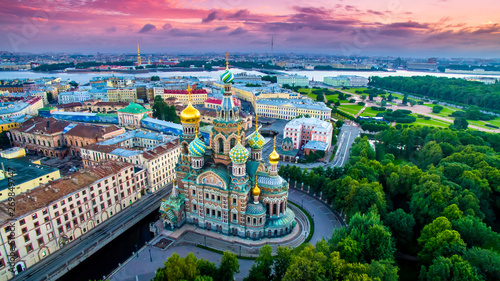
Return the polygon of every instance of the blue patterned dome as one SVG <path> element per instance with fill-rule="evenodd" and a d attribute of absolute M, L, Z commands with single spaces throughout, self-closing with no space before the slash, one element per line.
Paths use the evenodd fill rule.
<path fill-rule="evenodd" d="M 236 164 L 244 164 L 247 160 L 249 157 L 249 152 L 242 146 L 240 142 L 239 142 L 230 150 L 229 154 L 231 161 Z"/>
<path fill-rule="evenodd" d="M 263 137 L 257 129 L 250 137 L 248 141 L 249 145 L 252 149 L 262 149 L 265 143 L 264 137 Z"/>
<path fill-rule="evenodd" d="M 206 149 L 204 142 L 199 139 L 197 135 L 196 138 L 189 144 L 188 148 L 190 155 L 196 157 L 200 157 L 204 156 Z"/>
<path fill-rule="evenodd" d="M 221 77 L 221 81 L 227 84 L 232 82 L 234 78 L 233 74 L 232 74 L 227 68 L 222 75 L 221 73 L 220 79 Z"/>

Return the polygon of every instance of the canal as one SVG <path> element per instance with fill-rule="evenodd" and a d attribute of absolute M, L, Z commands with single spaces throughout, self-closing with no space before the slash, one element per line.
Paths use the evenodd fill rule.
<path fill-rule="evenodd" d="M 153 238 L 153 234 L 149 230 L 149 225 L 150 223 L 159 219 L 159 214 L 157 210 L 154 210 L 143 219 L 91 256 L 60 278 L 61 281 L 78 281 L 101 280 L 103 276 L 107 276 L 112 271 L 117 268 L 119 263 L 122 263 L 130 257 L 136 250 L 136 244 L 138 249 L 145 245 L 145 243 Z"/>

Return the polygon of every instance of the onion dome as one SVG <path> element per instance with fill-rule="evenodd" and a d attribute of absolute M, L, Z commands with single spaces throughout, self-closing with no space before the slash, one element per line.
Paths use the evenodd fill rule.
<path fill-rule="evenodd" d="M 222 75 L 221 73 L 220 79 L 221 77 L 221 81 L 227 84 L 232 82 L 234 78 L 233 74 L 232 74 L 227 68 Z"/>
<path fill-rule="evenodd" d="M 236 145 L 230 150 L 229 155 L 230 158 L 233 163 L 238 164 L 244 164 L 247 160 L 249 157 L 249 153 L 247 149 L 245 149 L 241 143 L 240 138 L 240 127 L 238 124 L 238 141 Z"/>
<path fill-rule="evenodd" d="M 229 154 L 231 161 L 236 164 L 244 164 L 247 160 L 249 158 L 249 154 L 248 150 L 243 147 L 239 141 L 230 151 Z"/>
<path fill-rule="evenodd" d="M 194 140 L 192 141 L 191 142 L 188 147 L 189 154 L 194 157 L 200 157 L 204 156 L 206 149 L 206 147 L 203 141 L 198 138 L 198 134 L 196 134 L 196 136 Z"/>
<path fill-rule="evenodd" d="M 257 185 L 257 176 L 255 180 L 255 185 L 252 191 L 253 196 L 259 196 L 261 192 L 260 188 Z"/>
<path fill-rule="evenodd" d="M 188 106 L 181 112 L 180 117 L 182 123 L 197 123 L 201 120 L 201 115 L 199 111 L 195 108 L 193 106 L 191 103 L 191 88 L 192 87 L 188 86 L 188 101 L 189 99 Z"/>
<path fill-rule="evenodd" d="M 269 156 L 269 163 L 273 165 L 278 164 L 280 157 L 278 153 L 276 151 L 276 145 L 275 147 L 276 141 L 276 137 L 274 137 L 274 147 L 272 152 Z"/>
<path fill-rule="evenodd" d="M 248 142 L 249 146 L 253 149 L 262 149 L 265 143 L 265 140 L 258 130 L 258 120 L 257 122 L 258 116 L 256 116 L 256 131 L 252 134 L 248 140 Z"/>

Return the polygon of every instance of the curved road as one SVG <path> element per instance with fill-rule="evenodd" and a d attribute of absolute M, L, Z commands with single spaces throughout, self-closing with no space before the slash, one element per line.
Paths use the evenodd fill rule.
<path fill-rule="evenodd" d="M 193 252 L 198 258 L 202 258 L 218 264 L 220 262 L 222 255 L 190 245 L 175 245 L 163 251 L 156 247 L 149 246 L 140 251 L 138 257 L 134 257 L 123 267 L 114 274 L 110 279 L 112 281 L 142 281 L 151 280 L 155 273 L 156 268 L 163 267 L 165 261 L 174 253 L 184 257 Z M 327 239 L 330 238 L 335 228 L 341 227 L 341 223 L 337 219 L 334 213 L 323 204 L 316 199 L 301 191 L 290 189 L 289 194 L 289 200 L 301 206 L 314 218 L 315 230 L 310 243 L 314 244 L 323 238 Z M 254 261 L 239 259 L 240 269 L 240 273 L 236 274 L 236 280 L 243 280 L 247 275 Z"/>

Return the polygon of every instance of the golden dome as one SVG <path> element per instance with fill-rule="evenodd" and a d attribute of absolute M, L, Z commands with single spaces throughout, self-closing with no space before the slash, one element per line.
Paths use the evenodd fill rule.
<path fill-rule="evenodd" d="M 269 156 L 269 160 L 270 164 L 278 164 L 280 157 L 279 159 L 279 155 L 276 151 L 276 135 L 274 138 L 274 147 L 272 152 Z"/>
<path fill-rule="evenodd" d="M 278 153 L 277 153 L 275 149 L 274 149 L 272 153 L 269 156 L 269 160 L 270 164 L 277 164 L 279 161 L 280 157 Z"/>
<path fill-rule="evenodd" d="M 257 185 L 258 178 L 256 175 L 255 181 L 255 185 L 252 191 L 253 196 L 259 196 L 261 192 L 260 188 Z"/>
<path fill-rule="evenodd" d="M 189 102 L 187 107 L 181 112 L 180 117 L 182 123 L 197 123 L 199 122 L 201 118 L 201 114 L 200 113 L 197 109 L 192 106 L 191 102 Z"/>
<path fill-rule="evenodd" d="M 189 84 L 187 89 L 188 95 L 188 106 L 181 112 L 180 117 L 182 123 L 197 123 L 201 120 L 201 115 L 199 111 L 195 108 L 193 106 L 191 103 L 191 88 Z"/>
<path fill-rule="evenodd" d="M 261 191 L 258 186 L 255 186 L 253 190 L 252 189 L 252 193 L 255 197 L 256 196 L 260 195 Z"/>

